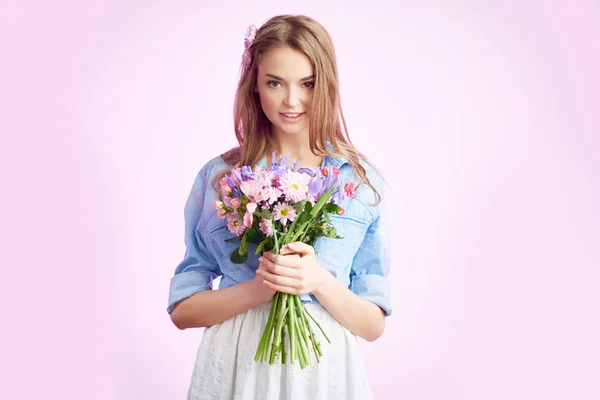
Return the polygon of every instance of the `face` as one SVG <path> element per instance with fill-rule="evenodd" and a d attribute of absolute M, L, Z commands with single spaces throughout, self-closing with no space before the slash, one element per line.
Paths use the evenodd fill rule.
<path fill-rule="evenodd" d="M 263 111 L 272 124 L 274 135 L 308 135 L 310 110 L 314 87 L 314 73 L 312 65 L 308 57 L 299 51 L 287 47 L 274 49 L 262 55 L 258 67 L 257 84 L 255 90 L 259 93 Z"/>

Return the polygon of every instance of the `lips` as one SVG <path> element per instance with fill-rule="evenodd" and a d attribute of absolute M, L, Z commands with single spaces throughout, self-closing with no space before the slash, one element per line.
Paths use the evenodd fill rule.
<path fill-rule="evenodd" d="M 294 123 L 298 122 L 302 119 L 305 114 L 305 112 L 301 112 L 303 113 L 279 113 L 281 119 L 286 122 L 289 123 Z"/>

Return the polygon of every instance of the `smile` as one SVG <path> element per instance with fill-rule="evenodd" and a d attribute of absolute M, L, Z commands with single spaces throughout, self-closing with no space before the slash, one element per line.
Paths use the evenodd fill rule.
<path fill-rule="evenodd" d="M 305 113 L 279 113 L 282 115 L 289 118 L 296 118 Z"/>

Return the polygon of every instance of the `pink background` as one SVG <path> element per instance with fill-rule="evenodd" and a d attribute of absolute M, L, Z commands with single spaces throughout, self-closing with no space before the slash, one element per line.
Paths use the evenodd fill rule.
<path fill-rule="evenodd" d="M 343 104 L 353 141 L 388 173 L 393 203 L 393 315 L 381 340 L 361 344 L 377 399 L 493 400 L 498 399 L 599 399 L 600 373 L 600 211 L 600 5 L 591 1 L 551 2 L 535 1 L 481 2 L 419 1 L 321 2 L 92 1 L 14 2 L 0 5 L 0 87 L 1 177 L 5 191 L 1 198 L 2 270 L 1 399 L 184 399 L 202 330 L 177 331 L 165 311 L 170 278 L 183 253 L 183 205 L 196 173 L 203 163 L 234 144 L 231 112 L 245 29 L 279 13 L 306 13 L 323 23 L 334 37 L 340 69 Z"/>

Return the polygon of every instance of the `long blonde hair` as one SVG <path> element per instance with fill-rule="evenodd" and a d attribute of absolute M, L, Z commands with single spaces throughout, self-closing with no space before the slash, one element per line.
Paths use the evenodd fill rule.
<path fill-rule="evenodd" d="M 257 80 L 258 63 L 262 55 L 275 48 L 288 47 L 303 52 L 310 60 L 314 69 L 315 80 L 309 124 L 310 150 L 317 156 L 336 156 L 346 158 L 360 178 L 365 183 L 372 188 L 377 196 L 377 204 L 381 199 L 380 194 L 368 179 L 365 169 L 359 160 L 362 158 L 374 168 L 373 164 L 353 146 L 349 138 L 340 102 L 338 72 L 334 47 L 330 36 L 323 26 L 311 18 L 301 15 L 280 15 L 270 19 L 256 31 L 256 35 L 248 50 L 251 61 L 247 68 L 243 65 L 234 103 L 234 129 L 239 146 L 228 151 L 221 156 L 225 162 L 235 168 L 246 165 L 253 166 L 265 156 L 271 137 L 271 123 L 261 109 L 259 94 L 254 91 Z M 225 170 L 217 174 L 213 182 L 213 187 L 218 191 L 219 180 L 229 171 Z M 327 145 L 330 141 L 332 149 Z"/>

